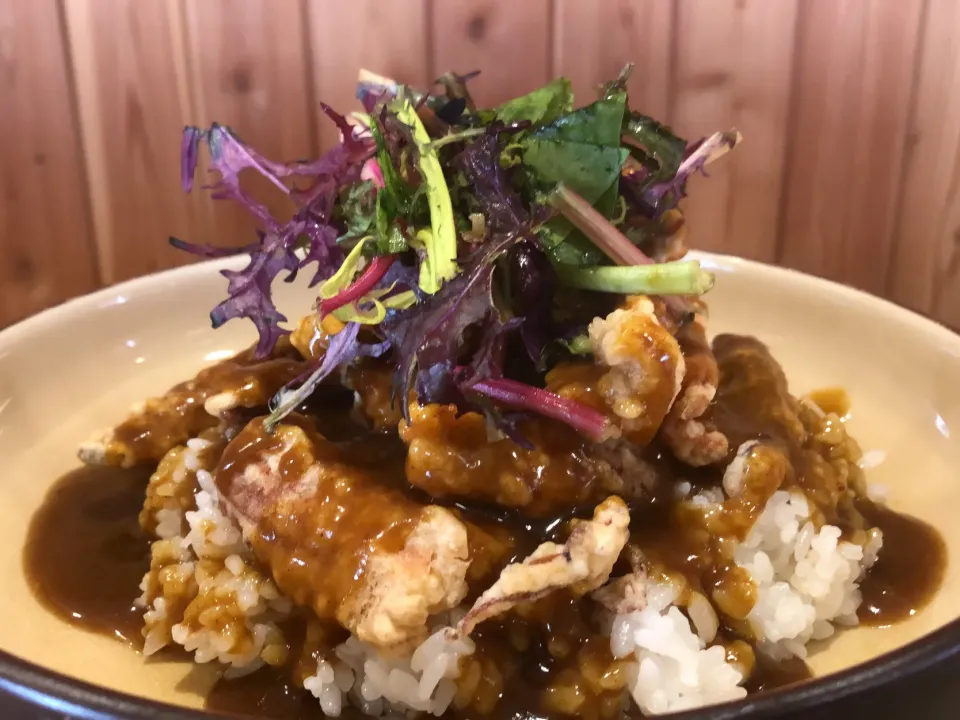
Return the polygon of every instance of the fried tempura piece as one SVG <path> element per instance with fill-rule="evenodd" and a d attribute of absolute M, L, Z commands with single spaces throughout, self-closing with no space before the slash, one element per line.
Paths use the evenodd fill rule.
<path fill-rule="evenodd" d="M 593 502 L 612 493 L 631 498 L 639 497 L 656 479 L 653 470 L 628 447 L 621 444 L 602 447 L 591 444 L 566 425 L 544 418 L 535 418 L 520 425 L 520 433 L 533 446 L 530 450 L 509 439 L 489 439 L 484 417 L 475 413 L 467 413 L 458 417 L 454 406 L 432 404 L 422 407 L 415 404 L 411 406 L 411 420 L 400 424 L 400 436 L 408 446 L 406 473 L 409 482 L 436 497 L 452 496 L 484 501 L 522 509 L 526 516 L 542 516 Z"/>
<path fill-rule="evenodd" d="M 128 467 L 140 464 L 159 462 L 168 451 L 218 424 L 222 418 L 237 408 L 253 408 L 266 405 L 271 397 L 284 385 L 304 372 L 307 366 L 291 346 L 283 340 L 270 358 L 263 360 L 256 359 L 252 348 L 202 370 L 193 379 L 175 386 L 162 396 L 150 399 L 135 409 L 125 421 L 113 429 L 102 432 L 79 447 L 78 456 L 86 464 Z"/>
<path fill-rule="evenodd" d="M 678 329 L 677 338 L 686 362 L 686 371 L 679 396 L 674 403 L 662 426 L 662 437 L 678 459 L 692 466 L 701 466 L 721 462 L 729 453 L 729 442 L 725 435 L 714 427 L 709 417 L 704 417 L 716 394 L 719 381 L 719 371 L 716 359 L 706 336 L 706 317 L 698 312 L 692 320 Z"/>
<path fill-rule="evenodd" d="M 392 402 L 392 388 L 394 375 L 396 371 L 393 365 L 380 359 L 372 360 L 366 359 L 348 368 L 346 375 L 346 384 L 357 393 L 358 400 L 356 408 L 364 419 L 376 430 L 389 430 L 397 427 L 402 417 L 402 413 Z"/>
<path fill-rule="evenodd" d="M 590 598 L 608 611 L 615 614 L 626 614 L 643 610 L 647 604 L 647 596 L 648 574 L 642 553 L 636 546 L 628 545 L 623 553 L 628 557 L 631 569 L 631 573 L 612 579 L 604 585 L 590 593 Z"/>
<path fill-rule="evenodd" d="M 645 296 L 632 296 L 627 298 L 625 306 L 602 318 L 595 318 L 588 330 L 596 362 L 568 362 L 559 364 L 546 377 L 546 388 L 562 396 L 588 405 L 606 414 L 620 430 L 624 438 L 640 446 L 646 446 L 656 433 L 676 398 L 685 374 L 685 362 L 678 342 L 658 320 L 653 302 Z"/>
<path fill-rule="evenodd" d="M 806 433 L 800 418 L 800 403 L 789 394 L 786 376 L 781 367 L 763 343 L 752 337 L 725 334 L 717 337 L 712 344 L 719 370 L 720 378 L 716 399 L 711 411 L 712 419 L 718 430 L 728 437 L 732 447 L 738 447 L 744 442 L 761 436 L 777 440 L 791 446 L 801 444 Z"/>
<path fill-rule="evenodd" d="M 552 542 L 544 543 L 520 563 L 514 563 L 503 569 L 497 582 L 480 596 L 458 626 L 458 632 L 469 635 L 478 624 L 506 612 L 520 603 L 533 601 L 562 588 L 568 588 L 578 597 L 595 590 L 606 582 L 629 536 L 629 513 L 625 504 L 620 498 L 614 496 L 606 499 L 594 510 L 593 518 L 588 521 L 573 521 L 571 533 L 562 546 Z"/>
<path fill-rule="evenodd" d="M 324 327 L 317 313 L 309 313 L 301 318 L 290 336 L 290 342 L 306 360 L 313 361 L 321 360 L 329 343 L 329 333 L 343 326 L 340 322 L 330 317 L 331 326 L 328 331 Z"/>
<path fill-rule="evenodd" d="M 470 557 L 467 527 L 452 512 L 437 506 L 421 506 L 397 491 L 382 485 L 364 471 L 339 463 L 336 449 L 315 431 L 308 421 L 293 415 L 271 435 L 265 432 L 261 418 L 252 422 L 228 445 L 215 476 L 227 512 L 237 519 L 258 560 L 269 568 L 278 587 L 297 604 L 312 608 L 321 619 L 334 619 L 364 641 L 383 649 L 424 639 L 429 615 L 455 607 L 468 592 L 466 578 Z"/>
<path fill-rule="evenodd" d="M 784 487 L 798 487 L 803 490 L 818 520 L 847 527 L 861 527 L 868 530 L 853 504 L 854 498 L 866 494 L 864 474 L 857 464 L 861 454 L 859 447 L 847 433 L 844 425 L 836 415 L 824 413 L 790 395 L 784 371 L 765 345 L 755 338 L 721 334 L 713 343 L 721 378 L 716 400 L 711 408 L 711 414 L 717 427 L 743 450 L 744 444 L 760 437 L 762 444 L 779 452 L 786 467 Z M 725 490 L 738 497 L 744 482 L 736 477 L 738 460 L 734 459 L 724 478 Z"/>
<path fill-rule="evenodd" d="M 643 610 L 647 603 L 647 589 L 648 579 L 646 573 L 641 571 L 616 578 L 594 591 L 590 597 L 608 611 L 615 614 L 627 614 Z"/>
<path fill-rule="evenodd" d="M 724 491 L 729 498 L 722 503 L 722 509 L 707 520 L 708 527 L 719 536 L 735 535 L 743 540 L 770 498 L 784 484 L 791 472 L 790 460 L 781 448 L 760 440 L 750 440 L 741 444 L 724 472 L 722 483 Z"/>

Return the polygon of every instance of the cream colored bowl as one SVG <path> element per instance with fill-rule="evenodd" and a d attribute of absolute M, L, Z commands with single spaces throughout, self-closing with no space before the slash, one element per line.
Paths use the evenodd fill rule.
<path fill-rule="evenodd" d="M 74 448 L 95 429 L 118 422 L 130 405 L 194 374 L 200 368 L 248 345 L 255 336 L 249 323 L 237 320 L 214 332 L 207 313 L 224 295 L 225 281 L 217 272 L 232 263 L 217 261 L 182 268 L 122 284 L 73 301 L 0 332 L 0 650 L 18 660 L 0 656 L 0 688 L 54 706 L 61 701 L 145 717 L 158 708 L 119 701 L 115 696 L 33 671 L 31 664 L 105 689 L 188 707 L 200 707 L 213 675 L 182 663 L 148 663 L 120 643 L 76 629 L 45 611 L 30 594 L 21 569 L 21 552 L 29 520 L 53 481 L 77 465 Z M 960 337 L 935 323 L 863 293 L 783 269 L 720 256 L 699 255 L 718 275 L 710 296 L 712 333 L 733 332 L 759 336 L 784 365 L 795 394 L 823 386 L 844 386 L 853 400 L 852 432 L 864 448 L 884 450 L 887 459 L 870 473 L 870 479 L 889 486 L 891 506 L 926 520 L 942 531 L 952 556 L 960 558 L 960 440 Z M 876 658 L 943 628 L 960 616 L 960 567 L 950 563 L 941 592 L 921 614 L 893 628 L 848 630 L 811 659 L 815 672 L 821 676 Z M 849 673 L 832 685 L 834 694 L 865 686 L 884 668 L 919 667 L 954 650 L 959 632 L 955 626 L 866 673 Z M 277 283 L 278 305 L 293 319 L 310 307 L 315 295 L 302 284 Z"/>

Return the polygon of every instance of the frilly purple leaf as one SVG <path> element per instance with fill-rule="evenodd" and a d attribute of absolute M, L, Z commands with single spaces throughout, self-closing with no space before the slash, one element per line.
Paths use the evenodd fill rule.
<path fill-rule="evenodd" d="M 379 328 L 393 345 L 397 374 L 394 384 L 394 402 L 401 402 L 404 413 L 409 414 L 405 403 L 411 390 L 415 390 L 421 403 L 453 403 L 461 412 L 485 410 L 464 393 L 464 383 L 502 375 L 503 341 L 507 334 L 516 329 L 517 323 L 504 321 L 494 302 L 492 287 L 495 263 L 506 252 L 524 238 L 518 233 L 495 238 L 479 249 L 464 262 L 462 271 L 432 296 L 425 296 L 415 305 L 405 310 L 390 310 Z M 463 362 L 464 340 L 472 332 L 473 337 L 471 358 Z"/>
<path fill-rule="evenodd" d="M 171 240 L 174 246 L 202 257 L 219 257 L 247 252 L 251 260 L 241 271 L 226 270 L 222 273 L 228 280 L 228 298 L 212 311 L 211 319 L 215 328 L 234 318 L 247 318 L 253 322 L 259 333 L 256 353 L 259 358 L 269 354 L 279 338 L 289 332 L 279 325 L 286 320 L 273 303 L 271 285 L 278 275 L 286 270 L 285 281 L 293 281 L 300 269 L 312 264 L 317 266 L 310 285 L 315 285 L 335 272 L 343 257 L 342 251 L 335 243 L 341 229 L 332 224 L 332 211 L 340 189 L 358 179 L 364 163 L 373 155 L 373 140 L 356 135 L 342 116 L 325 107 L 326 112 L 344 133 L 343 141 L 317 160 L 309 162 L 300 161 L 284 164 L 270 160 L 243 143 L 226 127 L 215 124 L 206 130 L 191 127 L 185 128 L 181 148 L 181 179 L 186 190 L 190 189 L 198 162 L 199 143 L 205 140 L 211 155 L 210 169 L 219 173 L 219 179 L 210 186 L 214 199 L 232 199 L 250 211 L 260 224 L 258 243 L 235 250 Z M 245 170 L 254 170 L 297 203 L 298 210 L 290 222 L 282 223 L 273 218 L 266 207 L 252 198 L 240 187 L 240 173 Z M 282 180 L 289 178 L 307 179 L 311 184 L 304 190 L 289 189 Z"/>
<path fill-rule="evenodd" d="M 552 308 L 558 282 L 556 272 L 544 252 L 533 242 L 528 240 L 520 244 L 511 251 L 509 266 L 511 291 L 513 298 L 514 311 L 522 318 L 521 337 L 530 359 L 539 366 L 542 360 L 545 346 L 556 333 L 552 318 Z"/>
<path fill-rule="evenodd" d="M 461 170 L 483 211 L 486 221 L 495 232 L 512 232 L 529 223 L 530 217 L 516 192 L 511 188 L 506 172 L 499 162 L 502 149 L 499 135 L 509 132 L 516 132 L 520 127 L 507 128 L 503 123 L 497 122 L 490 126 L 485 134 L 472 142 L 456 157 L 455 163 Z"/>

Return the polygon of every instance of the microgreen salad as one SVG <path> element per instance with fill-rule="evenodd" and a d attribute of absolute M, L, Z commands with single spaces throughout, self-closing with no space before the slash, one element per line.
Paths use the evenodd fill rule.
<path fill-rule="evenodd" d="M 366 109 L 349 120 L 324 104 L 323 110 L 341 131 L 342 141 L 318 160 L 277 163 L 262 156 L 223 125 L 185 128 L 182 145 L 182 184 L 191 191 L 201 143 L 206 145 L 217 180 L 209 187 L 214 198 L 237 201 L 254 215 L 260 227 L 256 243 L 230 249 L 170 240 L 176 247 L 208 258 L 246 253 L 250 260 L 243 270 L 224 270 L 229 296 L 210 313 L 215 328 L 235 318 L 248 318 L 258 329 L 257 356 L 267 356 L 288 330 L 272 299 L 271 285 L 280 274 L 287 283 L 311 266 L 310 286 L 318 286 L 317 316 L 335 318 L 325 353 L 309 374 L 294 381 L 272 400 L 271 426 L 300 405 L 327 376 L 361 357 L 386 357 L 395 367 L 394 401 L 404 408 L 413 392 L 421 403 L 455 404 L 460 412 L 483 412 L 492 428 L 525 444 L 516 422 L 532 412 L 561 420 L 594 440 L 606 437 L 611 429 L 602 413 L 542 389 L 543 372 L 564 355 L 591 353 L 585 330 L 593 316 L 615 306 L 626 293 L 663 297 L 665 312 L 682 324 L 693 298 L 710 290 L 714 278 L 694 260 L 682 260 L 683 219 L 676 206 L 685 195 L 687 179 L 738 144 L 739 133 L 724 131 L 690 144 L 662 124 L 630 108 L 626 88 L 629 65 L 617 79 L 601 87 L 596 101 L 576 109 L 569 81 L 562 78 L 495 108 L 477 109 L 463 76 L 447 73 L 428 94 L 362 70 L 357 94 Z M 296 204 L 292 219 L 279 221 L 240 185 L 240 174 L 247 169 L 261 175 Z"/>

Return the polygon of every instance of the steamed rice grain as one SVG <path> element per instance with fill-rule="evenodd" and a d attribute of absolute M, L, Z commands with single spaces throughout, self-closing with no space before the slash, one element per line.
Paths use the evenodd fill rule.
<path fill-rule="evenodd" d="M 279 665 L 286 661 L 287 643 L 277 623 L 293 609 L 271 581 L 251 564 L 252 556 L 238 525 L 221 511 L 218 492 L 211 473 L 201 465 L 198 455 L 209 441 L 194 439 L 171 453 L 162 482 L 155 483 L 150 520 L 160 538 L 152 546 L 153 563 L 141 586 L 146 655 L 174 642 L 193 654 L 197 663 L 215 662 L 225 667 L 226 677 L 239 677 L 267 664 Z M 871 530 L 863 546 L 841 540 L 839 527 L 814 525 L 807 499 L 799 492 L 778 491 L 771 497 L 744 542 L 734 549 L 734 561 L 748 572 L 756 587 L 756 602 L 747 618 L 760 650 L 775 658 L 806 657 L 808 643 L 831 636 L 836 624 L 855 624 L 860 597 L 858 581 L 876 558 L 882 544 L 880 531 Z M 744 667 L 729 661 L 724 646 L 715 643 L 721 622 L 713 603 L 701 593 L 683 591 L 675 580 L 649 581 L 644 609 L 614 616 L 608 624 L 612 655 L 631 660 L 625 700 L 630 697 L 645 714 L 667 713 L 743 698 Z M 474 642 L 452 630 L 456 617 L 437 617 L 433 633 L 409 654 L 387 658 L 353 635 L 317 661 L 314 672 L 303 679 L 303 687 L 316 698 L 325 716 L 337 717 L 348 704 L 371 716 L 410 716 L 418 713 L 443 714 L 454 700 L 463 659 L 474 653 Z M 701 488 L 695 495 L 689 483 L 681 483 L 676 492 L 694 507 L 706 509 L 725 500 L 722 488 Z M 183 483 L 190 483 L 192 499 L 189 505 L 182 501 Z"/>
<path fill-rule="evenodd" d="M 737 564 L 749 572 L 757 587 L 757 600 L 747 619 L 763 651 L 777 659 L 808 656 L 806 646 L 811 640 L 821 640 L 833 635 L 836 624 L 856 625 L 861 596 L 858 583 L 866 569 L 871 565 L 882 543 L 882 536 L 878 530 L 872 531 L 867 550 L 859 545 L 841 540 L 841 529 L 829 524 L 815 529 L 807 499 L 800 493 L 780 490 L 771 497 L 743 544 L 736 548 L 734 555 Z"/>
<path fill-rule="evenodd" d="M 652 581 L 647 590 L 647 607 L 641 611 L 615 616 L 611 631 L 611 650 L 615 658 L 624 658 L 632 655 L 636 663 L 635 678 L 630 685 L 630 693 L 640 709 L 649 714 L 667 713 L 746 697 L 746 691 L 741 685 L 744 679 L 740 669 L 727 662 L 725 649 L 719 645 L 711 647 L 692 629 L 690 621 L 675 604 L 676 590 L 672 583 Z"/>

